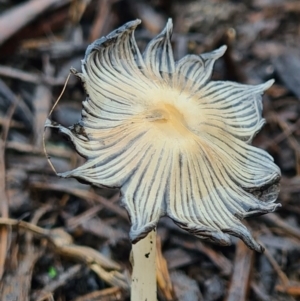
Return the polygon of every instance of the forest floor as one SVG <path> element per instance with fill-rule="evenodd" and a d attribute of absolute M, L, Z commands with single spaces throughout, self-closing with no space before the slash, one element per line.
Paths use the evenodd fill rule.
<path fill-rule="evenodd" d="M 256 85 L 274 77 L 275 83 L 266 93 L 263 99 L 265 124 L 252 143 L 271 154 L 282 173 L 279 201 L 283 206 L 274 213 L 248 219 L 247 224 L 253 235 L 265 248 L 263 255 L 250 250 L 239 240 L 233 237 L 231 247 L 222 247 L 196 238 L 180 229 L 168 218 L 161 219 L 158 229 L 157 259 L 162 266 L 158 271 L 158 298 L 162 301 L 222 301 L 289 301 L 300 300 L 300 0 L 249 0 L 245 1 L 215 0 L 188 1 L 182 0 L 30 0 L 26 1 L 0 0 L 0 198 L 0 301 L 26 300 L 87 301 L 129 300 L 131 266 L 129 260 L 131 245 L 128 234 L 130 225 L 125 209 L 119 205 L 119 191 L 101 189 L 82 184 L 73 179 L 62 179 L 56 176 L 48 162 L 43 147 L 44 124 L 52 107 L 62 91 L 71 67 L 80 70 L 86 48 L 93 41 L 129 21 L 138 18 L 143 21 L 134 34 L 141 49 L 163 29 L 168 18 L 172 17 L 174 25 L 173 46 L 176 61 L 187 54 L 202 54 L 225 44 L 229 47 L 225 55 L 216 62 L 213 79 L 229 80 Z M 51 118 L 64 126 L 69 126 L 78 121 L 85 96 L 81 81 L 72 75 Z M 70 170 L 84 162 L 67 141 L 57 133 L 48 131 L 45 135 L 47 152 L 57 172 Z"/>

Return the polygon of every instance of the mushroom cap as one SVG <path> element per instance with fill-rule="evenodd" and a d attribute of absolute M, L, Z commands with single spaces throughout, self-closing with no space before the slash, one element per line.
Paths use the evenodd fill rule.
<path fill-rule="evenodd" d="M 166 215 L 182 228 L 199 237 L 217 242 L 223 245 L 230 245 L 230 234 L 240 238 L 252 249 L 262 252 L 262 247 L 253 239 L 249 231 L 241 222 L 242 218 L 274 211 L 280 205 L 275 203 L 279 190 L 280 171 L 269 154 L 251 145 L 252 139 L 266 121 L 262 117 L 262 93 L 272 85 L 273 80 L 260 85 L 246 85 L 228 81 L 210 81 L 214 62 L 226 52 L 226 45 L 209 53 L 198 55 L 187 55 L 178 61 L 174 61 L 171 43 L 172 21 L 169 20 L 164 30 L 149 43 L 145 51 L 141 54 L 134 38 L 134 31 L 141 20 L 135 20 L 126 24 L 90 45 L 82 62 L 82 73 L 75 73 L 81 78 L 88 96 L 83 102 L 82 118 L 80 122 L 69 128 L 58 126 L 61 132 L 69 136 L 79 154 L 87 159 L 86 163 L 71 171 L 58 174 L 62 177 L 74 177 L 97 186 L 118 187 L 122 193 L 122 203 L 128 211 L 132 224 L 130 235 L 132 241 L 137 242 L 155 227 L 160 217 Z"/>

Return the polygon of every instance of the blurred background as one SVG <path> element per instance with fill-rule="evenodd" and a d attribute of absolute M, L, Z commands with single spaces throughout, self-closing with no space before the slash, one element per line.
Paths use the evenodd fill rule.
<path fill-rule="evenodd" d="M 284 206 L 277 212 L 245 221 L 253 234 L 266 249 L 265 254 L 258 254 L 246 248 L 242 242 L 233 238 L 232 247 L 222 247 L 200 240 L 182 231 L 167 218 L 162 218 L 158 228 L 158 296 L 161 301 L 187 301 L 300 300 L 300 66 L 300 0 L 248 0 L 244 1 L 210 0 L 30 0 L 26 1 L 0 0 L 0 216 L 0 301 L 21 300 L 76 300 L 129 300 L 129 291 L 131 266 L 129 260 L 131 246 L 128 236 L 130 226 L 126 211 L 118 205 L 119 191 L 92 188 L 71 179 L 59 179 L 52 170 L 43 151 L 44 124 L 51 108 L 61 93 L 71 66 L 81 71 L 81 63 L 86 47 L 93 41 L 129 21 L 138 18 L 143 21 L 134 34 L 142 51 L 148 42 L 163 29 L 169 17 L 174 22 L 173 47 L 176 60 L 187 54 L 200 54 L 226 44 L 228 49 L 224 57 L 217 61 L 212 78 L 255 84 L 273 78 L 277 81 L 264 95 L 264 113 L 267 123 L 254 140 L 254 144 L 270 153 L 282 171 L 281 191 L 279 201 Z M 62 125 L 69 126 L 79 120 L 85 93 L 79 80 L 72 75 L 51 118 Z M 46 131 L 46 141 L 48 155 L 57 171 L 70 170 L 84 162 L 58 133 Z"/>

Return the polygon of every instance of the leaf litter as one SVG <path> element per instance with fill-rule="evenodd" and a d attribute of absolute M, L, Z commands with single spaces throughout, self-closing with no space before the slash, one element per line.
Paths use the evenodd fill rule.
<path fill-rule="evenodd" d="M 0 180 L 1 203 L 0 234 L 0 299 L 5 301 L 18 300 L 128 300 L 131 267 L 129 262 L 130 244 L 128 233 L 130 226 L 125 210 L 118 205 L 118 191 L 95 188 L 70 180 L 56 179 L 44 155 L 41 142 L 44 121 L 50 108 L 60 94 L 70 67 L 78 65 L 90 40 L 106 34 L 127 21 L 137 18 L 143 19 L 143 27 L 136 32 L 136 39 L 142 49 L 171 15 L 174 24 L 173 48 L 176 57 L 210 51 L 224 44 L 228 45 L 227 53 L 216 65 L 213 78 L 255 84 L 275 77 L 275 83 L 264 98 L 264 113 L 267 123 L 254 140 L 255 145 L 268 151 L 282 170 L 281 190 L 279 200 L 283 205 L 280 211 L 246 221 L 255 237 L 267 249 L 264 254 L 253 253 L 236 239 L 231 247 L 222 247 L 196 239 L 178 228 L 168 219 L 162 219 L 158 226 L 159 240 L 158 263 L 159 300 L 233 300 L 300 300 L 300 153 L 299 52 L 300 46 L 299 27 L 300 7 L 298 1 L 268 0 L 261 1 L 251 0 L 239 5 L 234 1 L 187 1 L 139 1 L 138 6 L 131 0 L 105 1 L 60 1 L 46 0 L 38 7 L 38 1 L 7 1 L 0 2 L 0 24 L 11 23 L 9 16 L 16 14 L 14 28 L 1 27 L 0 51 L 0 123 L 1 127 L 0 160 L 1 175 Z M 71 77 L 59 104 L 53 114 L 53 119 L 64 126 L 69 126 L 80 117 L 81 105 L 84 94 L 79 82 Z M 47 150 L 53 164 L 60 171 L 70 170 L 83 162 L 68 142 L 62 140 L 55 131 L 47 133 Z M 49 273 L 51 268 L 57 272 L 53 277 Z"/>

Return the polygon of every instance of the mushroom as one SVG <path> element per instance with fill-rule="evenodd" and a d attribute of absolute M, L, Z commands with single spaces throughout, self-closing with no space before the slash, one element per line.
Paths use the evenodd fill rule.
<path fill-rule="evenodd" d="M 138 282 L 132 291 L 132 300 L 156 300 L 154 252 L 155 230 L 159 218 L 166 215 L 182 228 L 200 238 L 210 240 L 223 245 L 230 245 L 230 235 L 238 237 L 251 249 L 261 252 L 263 248 L 254 240 L 249 231 L 241 222 L 243 218 L 274 211 L 281 204 L 275 204 L 279 189 L 280 171 L 268 153 L 251 145 L 252 138 L 261 128 L 265 121 L 262 117 L 262 93 L 273 84 L 273 79 L 261 85 L 247 85 L 226 81 L 210 81 L 214 62 L 225 53 L 226 45 L 212 52 L 199 55 L 187 55 L 175 63 L 171 46 L 172 20 L 168 21 L 164 30 L 149 43 L 143 54 L 139 51 L 134 36 L 134 30 L 141 21 L 135 19 L 89 45 L 82 63 L 82 73 L 72 70 L 82 81 L 88 97 L 83 101 L 82 119 L 69 129 L 47 122 L 47 127 L 56 127 L 70 138 L 79 154 L 87 159 L 85 163 L 73 170 L 58 175 L 65 178 L 73 177 L 101 187 L 119 187 L 122 194 L 122 203 L 130 214 L 131 226 L 130 237 L 134 245 L 133 254 L 133 274 L 147 279 L 132 278 Z M 144 264 L 152 257 L 152 274 Z"/>

